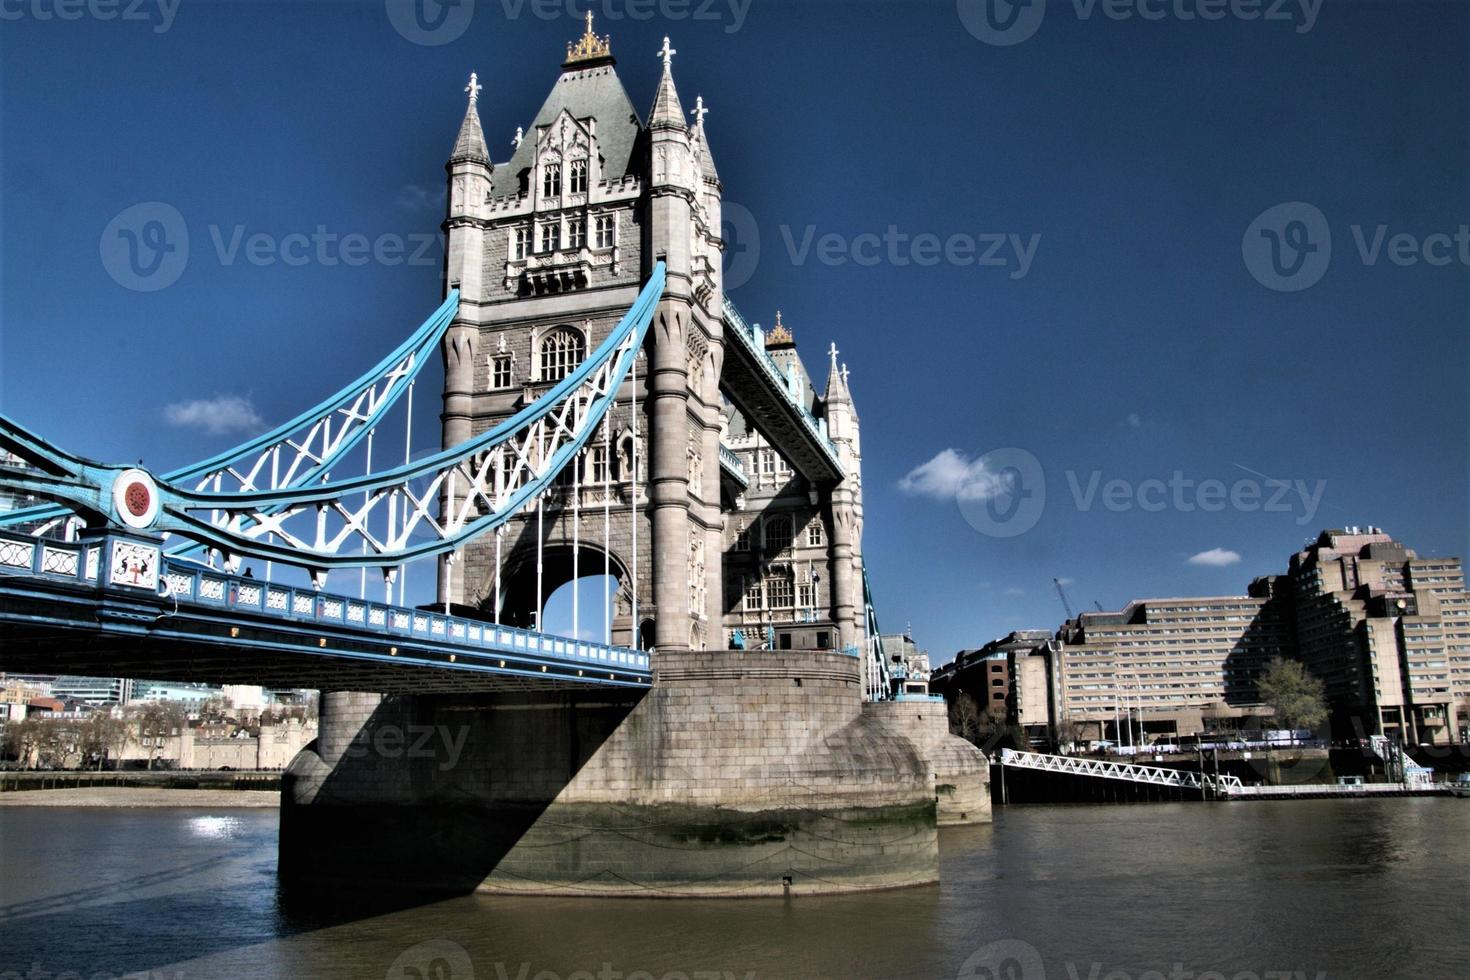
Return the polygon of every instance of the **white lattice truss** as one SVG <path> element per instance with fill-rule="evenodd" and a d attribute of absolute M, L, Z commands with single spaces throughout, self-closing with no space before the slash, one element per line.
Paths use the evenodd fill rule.
<path fill-rule="evenodd" d="M 409 467 L 321 486 L 307 486 L 261 495 L 242 490 L 239 497 L 216 492 L 187 500 L 186 509 L 225 534 L 282 549 L 282 558 L 302 565 L 335 566 L 391 565 L 438 552 L 515 512 L 534 506 L 534 497 L 584 448 L 592 429 L 602 420 L 633 360 L 641 333 L 629 332 L 612 356 L 603 358 L 585 378 L 549 409 L 520 425 L 515 417 L 480 438 Z"/>
<path fill-rule="evenodd" d="M 1095 777 L 1174 788 L 1193 789 L 1206 789 L 1216 792 L 1238 791 L 1243 785 L 1239 777 L 1228 775 L 1217 776 L 1188 771 L 1126 763 L 1042 754 L 1003 749 L 1001 753 L 1001 764 L 1008 767 Z"/>

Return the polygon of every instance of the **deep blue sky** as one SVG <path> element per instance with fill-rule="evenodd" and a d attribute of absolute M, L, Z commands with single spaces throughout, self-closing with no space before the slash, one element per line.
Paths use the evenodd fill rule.
<path fill-rule="evenodd" d="M 625 3 L 595 4 L 635 105 L 650 104 L 662 34 L 673 36 L 676 80 L 687 108 L 701 92 L 726 195 L 755 220 L 731 231 L 744 257 L 758 234 L 760 257 L 734 297 L 750 318 L 768 323 L 779 306 L 819 378 L 831 339 L 849 364 L 864 431 L 867 554 L 885 628 L 912 627 L 938 660 L 1014 628 L 1054 626 L 1063 616 L 1050 579 L 1061 576 L 1079 608 L 1156 595 L 1237 593 L 1324 526 L 1378 523 L 1423 553 L 1462 554 L 1467 547 L 1467 318 L 1470 266 L 1363 262 L 1352 233 L 1453 234 L 1470 220 L 1470 7 L 1461 2 L 1325 2 L 1307 31 L 1296 22 L 1187 19 L 1117 21 L 1080 0 L 1050 0 L 1039 31 L 1015 46 L 988 45 L 968 31 L 980 3 L 753 3 L 738 26 L 727 1 L 711 5 L 719 20 L 608 21 Z M 379 2 L 181 3 L 166 30 L 156 2 L 139 5 L 152 20 L 37 19 L 55 0 L 5 0 L 19 18 L 0 21 L 3 259 L 0 263 L 0 409 L 82 454 L 169 468 L 234 443 L 240 436 L 167 422 L 166 406 L 227 396 L 272 423 L 325 395 L 385 352 L 438 303 L 438 265 L 222 263 L 210 227 L 228 244 L 233 233 L 410 235 L 437 232 L 445 158 L 462 114 L 467 73 L 481 73 L 481 115 L 496 159 L 539 106 L 580 23 L 507 0 L 478 0 L 463 36 L 439 47 L 408 43 Z M 1068 484 L 1086 489 L 1094 472 L 1137 489 L 1146 478 L 1237 481 L 1260 474 L 1324 487 L 1316 513 L 1181 509 L 1079 507 Z M 1046 508 L 1027 533 L 1001 538 L 976 531 L 954 500 L 899 489 L 906 474 L 949 449 L 926 485 L 939 494 L 964 477 L 970 496 L 997 485 L 977 457 L 1010 446 L 1034 455 L 1046 480 Z M 883 249 L 875 266 L 792 256 L 812 234 L 1011 235 L 1036 246 L 1029 270 L 891 260 Z M 190 232 L 190 258 L 176 284 L 150 293 L 122 288 L 98 255 L 103 228 L 124 208 L 150 200 L 176 207 Z M 1331 265 L 1311 288 L 1279 293 L 1256 281 L 1242 256 L 1242 239 L 1257 214 L 1286 201 L 1320 208 L 1332 233 Z M 1187 563 L 1213 548 L 1240 556 L 1230 564 Z"/>

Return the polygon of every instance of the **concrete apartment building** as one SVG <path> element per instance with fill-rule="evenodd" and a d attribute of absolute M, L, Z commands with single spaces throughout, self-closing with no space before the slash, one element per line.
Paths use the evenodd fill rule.
<path fill-rule="evenodd" d="M 1295 594 L 1296 633 L 1300 656 L 1308 669 L 1325 683 L 1336 737 L 1361 737 L 1367 734 L 1398 734 L 1412 744 L 1429 743 L 1445 744 L 1470 740 L 1470 595 L 1466 591 L 1460 558 L 1422 558 L 1375 526 L 1323 531 L 1314 543 L 1291 557 L 1289 571 Z"/>
<path fill-rule="evenodd" d="M 1118 612 L 1086 612 L 1066 622 L 1053 636 L 1039 630 L 1018 631 L 977 650 L 961 652 L 954 663 L 935 671 L 936 692 L 968 691 L 983 703 L 993 703 L 995 681 L 1006 678 L 1007 719 L 1035 737 L 1048 725 L 1055 740 L 1060 726 L 1077 739 L 1136 740 L 1152 736 L 1259 727 L 1270 716 L 1256 687 L 1261 673 L 1274 656 L 1301 660 L 1311 674 L 1324 682 L 1331 715 L 1330 736 L 1341 740 L 1374 734 L 1397 735 L 1414 744 L 1470 741 L 1470 600 L 1460 558 L 1422 558 L 1378 527 L 1331 528 L 1289 559 L 1287 574 L 1258 577 L 1243 596 L 1135 600 Z"/>
<path fill-rule="evenodd" d="M 1255 683 L 1272 657 L 1293 655 L 1290 607 L 1279 578 L 1269 577 L 1254 581 L 1247 596 L 1135 600 L 1119 612 L 1085 612 L 1062 626 L 1052 647 L 1059 691 L 1060 718 L 1068 719 L 1079 738 L 1138 739 L 1139 734 L 1189 734 L 1200 731 L 1247 728 L 1265 714 Z"/>

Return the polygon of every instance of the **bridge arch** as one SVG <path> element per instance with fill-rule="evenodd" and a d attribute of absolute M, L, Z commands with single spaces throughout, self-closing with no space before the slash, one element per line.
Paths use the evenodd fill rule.
<path fill-rule="evenodd" d="M 595 541 L 578 543 L 549 541 L 542 549 L 539 577 L 535 549 L 519 549 L 507 557 L 500 574 L 500 623 L 528 629 L 538 628 L 537 613 L 546 621 L 549 610 L 563 614 L 570 597 L 557 595 L 572 586 L 578 588 L 579 630 L 584 638 L 602 641 L 606 624 L 613 643 L 631 645 L 631 599 L 632 577 L 629 565 L 617 552 Z M 483 583 L 481 609 L 487 617 L 495 615 L 496 577 L 493 568 Z M 571 623 L 565 623 L 558 631 L 571 636 Z M 609 577 L 602 577 L 605 566 Z"/>

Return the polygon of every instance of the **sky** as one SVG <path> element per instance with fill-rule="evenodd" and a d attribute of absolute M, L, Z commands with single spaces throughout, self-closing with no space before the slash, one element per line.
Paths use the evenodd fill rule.
<path fill-rule="evenodd" d="M 742 0 L 596 0 L 596 32 L 610 34 L 622 81 L 646 116 L 667 33 L 685 108 L 701 94 L 726 200 L 727 286 L 746 317 L 769 325 L 779 307 L 817 378 L 834 341 L 848 366 L 862 429 L 866 557 L 884 630 L 908 628 L 938 662 L 1017 628 L 1054 628 L 1065 615 L 1053 578 L 1078 610 L 1156 596 L 1239 594 L 1326 527 L 1377 524 L 1423 554 L 1463 555 L 1467 549 L 1467 319 L 1470 291 L 1470 4 L 1413 0 L 1093 0 L 807 3 Z M 479 72 L 481 118 L 497 161 L 542 102 L 588 3 L 504 0 L 253 3 L 183 0 L 0 0 L 0 411 L 77 453 L 164 470 L 221 450 L 317 401 L 378 359 L 438 306 L 443 167 L 463 113 L 468 73 Z M 139 204 L 162 216 L 163 240 L 138 223 Z M 349 233 L 369 239 L 366 258 L 340 249 Z M 422 444 L 436 437 L 434 412 L 421 412 Z"/>

